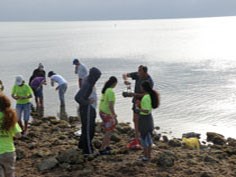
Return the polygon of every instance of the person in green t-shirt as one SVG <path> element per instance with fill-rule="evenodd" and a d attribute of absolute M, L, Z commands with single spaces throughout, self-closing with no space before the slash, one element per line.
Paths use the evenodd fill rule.
<path fill-rule="evenodd" d="M 151 157 L 151 151 L 153 142 L 152 139 L 152 132 L 154 128 L 154 126 L 152 114 L 152 110 L 153 108 L 157 108 L 159 105 L 159 98 L 158 93 L 154 90 L 152 88 L 149 82 L 145 81 L 141 84 L 141 88 L 144 92 L 144 95 L 139 103 L 136 103 L 135 109 L 139 114 L 139 124 L 138 129 L 140 133 L 141 137 L 141 144 L 143 148 L 143 153 L 144 155 L 141 160 L 146 161 L 148 161 Z"/>
<path fill-rule="evenodd" d="M 100 154 L 103 155 L 110 154 L 110 150 L 111 150 L 109 146 L 110 142 L 110 138 L 113 131 L 117 122 L 117 116 L 115 112 L 115 108 L 114 108 L 116 97 L 115 99 L 115 94 L 113 90 L 113 89 L 117 84 L 117 78 L 113 76 L 111 76 L 108 81 L 107 80 L 102 90 L 102 95 L 100 100 L 99 109 L 99 113 L 101 118 L 103 122 L 103 126 L 105 133 L 102 144 L 100 150 Z"/>
<path fill-rule="evenodd" d="M 16 157 L 13 137 L 14 137 L 21 133 L 21 129 L 17 122 L 17 117 L 15 112 L 11 107 L 10 99 L 6 96 L 4 94 L 0 93 L 0 176 L 11 177 L 15 177 L 15 171 L 14 173 Z"/>
<path fill-rule="evenodd" d="M 16 110 L 18 118 L 18 122 L 23 131 L 23 135 L 26 136 L 27 133 L 28 123 L 30 116 L 30 109 L 31 107 L 30 98 L 32 98 L 33 91 L 32 91 L 31 87 L 27 84 L 25 82 L 23 78 L 23 76 L 19 75 L 20 76 L 16 76 L 15 85 L 13 86 L 11 94 L 12 96 L 16 101 Z M 22 112 L 24 115 L 24 125 L 23 127 L 22 118 Z"/>

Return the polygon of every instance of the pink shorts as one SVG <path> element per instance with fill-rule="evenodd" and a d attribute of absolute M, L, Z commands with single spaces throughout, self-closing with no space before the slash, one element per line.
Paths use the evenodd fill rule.
<path fill-rule="evenodd" d="M 114 130 L 114 129 L 116 125 L 115 117 L 114 119 L 111 115 L 103 113 L 104 112 L 99 112 L 100 116 L 103 121 L 103 126 L 105 130 L 106 131 L 110 131 Z"/>

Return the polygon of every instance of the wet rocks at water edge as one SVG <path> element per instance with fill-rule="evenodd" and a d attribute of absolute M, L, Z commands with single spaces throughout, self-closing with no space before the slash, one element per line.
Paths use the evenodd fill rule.
<path fill-rule="evenodd" d="M 175 138 L 171 139 L 161 132 L 161 128 L 156 130 L 153 136 L 154 143 L 153 147 L 151 160 L 147 162 L 140 161 L 139 158 L 142 154 L 142 150 L 131 150 L 127 148 L 127 144 L 134 135 L 134 130 L 130 127 L 129 123 L 119 123 L 111 139 L 111 151 L 110 155 L 100 155 L 96 154 L 99 150 L 104 135 L 101 127 L 101 123 L 97 122 L 95 137 L 93 142 L 96 153 L 90 156 L 84 156 L 77 146 L 80 134 L 74 132 L 80 131 L 79 118 L 73 117 L 70 121 L 60 120 L 55 117 L 35 117 L 29 129 L 29 135 L 25 138 L 16 139 L 17 156 L 16 171 L 18 177 L 58 177 L 81 176 L 92 176 L 96 177 L 105 176 L 170 176 L 191 176 L 212 177 L 219 176 L 232 177 L 236 176 L 236 140 L 232 138 L 225 139 L 222 135 L 210 132 L 207 135 L 209 143 L 202 145 L 200 149 L 186 149 L 181 142 L 181 139 Z"/>

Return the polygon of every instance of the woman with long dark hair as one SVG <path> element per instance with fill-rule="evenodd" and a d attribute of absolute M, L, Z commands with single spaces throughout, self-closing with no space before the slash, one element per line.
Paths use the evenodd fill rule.
<path fill-rule="evenodd" d="M 115 104 L 115 94 L 113 90 L 113 89 L 117 84 L 117 78 L 113 76 L 111 76 L 108 81 L 106 81 L 102 90 L 102 94 L 99 106 L 99 112 L 100 116 L 103 121 L 103 126 L 105 133 L 101 147 L 100 154 L 103 155 L 110 154 L 110 150 L 111 150 L 109 146 L 110 142 L 110 138 L 113 131 L 117 122 L 117 115 L 116 115 L 114 106 Z"/>
<path fill-rule="evenodd" d="M 15 171 L 14 173 L 15 166 L 15 162 L 16 158 L 14 142 L 13 141 L 13 137 L 20 133 L 21 129 L 17 122 L 17 118 L 16 113 L 11 107 L 11 103 L 9 98 L 3 94 L 0 94 L 0 176 L 13 177 L 15 177 Z"/>
<path fill-rule="evenodd" d="M 141 143 L 143 147 L 143 152 L 144 156 L 142 158 L 143 161 L 148 161 L 151 157 L 151 150 L 153 142 L 152 139 L 152 132 L 154 128 L 152 113 L 152 109 L 155 108 L 157 108 L 159 105 L 159 98 L 158 93 L 154 90 L 152 88 L 150 84 L 151 83 L 144 81 L 141 85 L 143 92 L 144 90 L 144 95 L 141 100 L 136 106 L 139 113 L 139 120 L 138 118 L 139 123 L 138 125 L 139 131 L 141 135 Z"/>

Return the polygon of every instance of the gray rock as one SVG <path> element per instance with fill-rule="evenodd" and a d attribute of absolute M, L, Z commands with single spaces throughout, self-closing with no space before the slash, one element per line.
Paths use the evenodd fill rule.
<path fill-rule="evenodd" d="M 164 135 L 163 137 L 162 135 L 162 138 L 164 142 L 168 142 L 169 141 L 168 137 Z"/>
<path fill-rule="evenodd" d="M 156 162 L 158 166 L 165 167 L 170 167 L 174 166 L 174 165 L 176 158 L 176 157 L 173 152 L 169 151 L 165 151 L 158 155 L 157 159 L 156 157 Z"/>
<path fill-rule="evenodd" d="M 169 146 L 174 147 L 180 147 L 181 145 L 181 141 L 175 138 L 171 140 L 168 142 L 168 144 Z"/>
<path fill-rule="evenodd" d="M 57 166 L 58 162 L 56 158 L 55 157 L 52 157 L 45 159 L 40 163 L 39 163 L 37 167 L 39 171 L 42 171 L 49 170 Z"/>
<path fill-rule="evenodd" d="M 234 147 L 236 147 L 236 139 L 230 138 L 228 138 L 227 141 L 228 145 Z"/>
<path fill-rule="evenodd" d="M 204 161 L 210 163 L 219 163 L 217 162 L 219 161 L 214 158 L 208 155 L 207 155 L 204 157 Z"/>
<path fill-rule="evenodd" d="M 21 160 L 21 159 L 25 158 L 25 153 L 22 149 L 18 148 L 16 150 L 16 154 L 17 160 Z"/>
<path fill-rule="evenodd" d="M 225 140 L 223 135 L 217 133 L 211 132 L 207 132 L 207 140 L 208 142 L 212 142 L 217 145 L 222 145 L 226 144 L 226 140 Z"/>
<path fill-rule="evenodd" d="M 200 139 L 201 134 L 193 132 L 190 132 L 182 134 L 182 137 L 188 138 L 195 137 L 199 139 Z"/>
<path fill-rule="evenodd" d="M 83 157 L 79 152 L 78 150 L 74 149 L 70 149 L 63 152 L 60 152 L 58 156 L 56 157 L 59 162 L 62 163 L 76 164 L 80 164 L 84 162 L 84 158 Z"/>
<path fill-rule="evenodd" d="M 111 137 L 111 141 L 117 142 L 121 141 L 121 139 L 118 134 L 114 133 L 113 133 Z"/>

